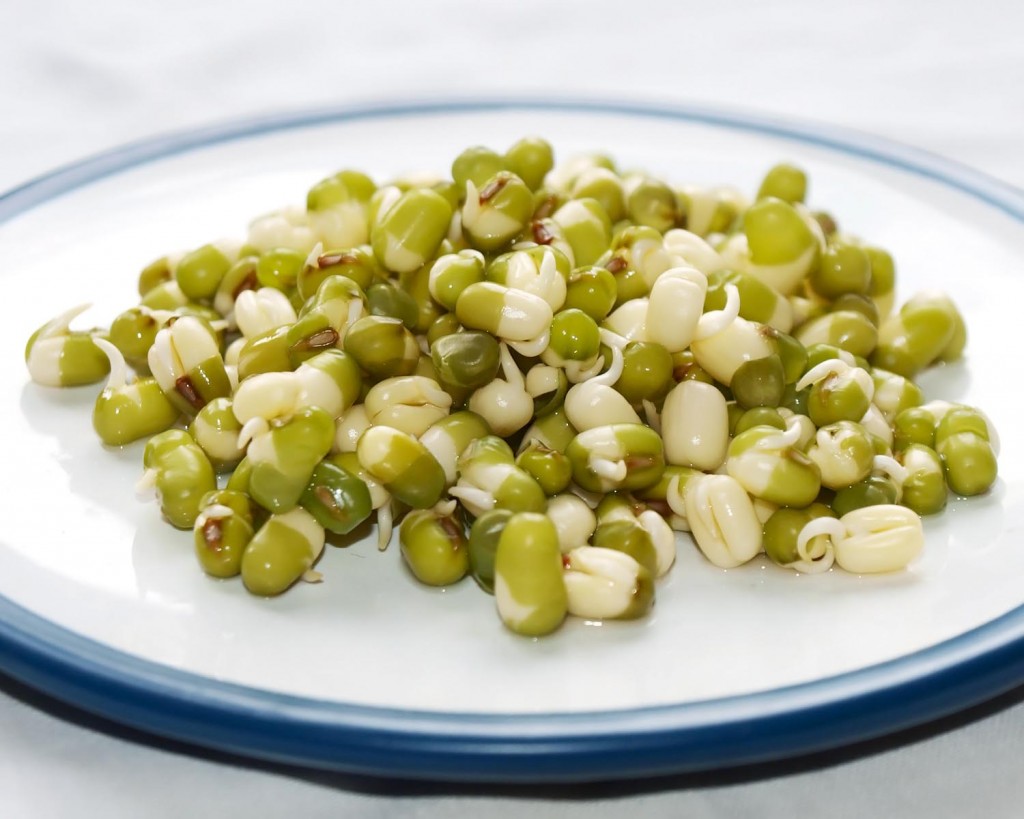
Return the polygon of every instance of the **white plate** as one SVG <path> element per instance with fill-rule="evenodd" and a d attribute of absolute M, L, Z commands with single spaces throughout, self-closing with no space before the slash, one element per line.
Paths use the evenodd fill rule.
<path fill-rule="evenodd" d="M 266 758 L 379 774 L 464 779 L 579 779 L 702 768 L 791 754 L 872 736 L 964 707 L 1024 680 L 1024 553 L 1019 544 L 1022 513 L 1020 370 L 1007 343 L 1024 303 L 1024 196 L 968 170 L 906 148 L 822 128 L 704 110 L 507 100 L 341 109 L 211 129 L 116 150 L 28 184 L 0 200 L 3 300 L 0 309 L 1 418 L 4 424 L 4 522 L 0 531 L 0 664 L 9 673 L 83 708 L 165 735 Z M 405 573 L 396 547 L 380 555 L 371 543 L 327 551 L 320 565 L 325 583 L 299 586 L 276 600 L 253 599 L 237 582 L 209 580 L 195 564 L 189 536 L 159 523 L 157 509 L 134 499 L 142 446 L 106 451 L 91 432 L 90 411 L 97 388 L 54 391 L 29 384 L 20 353 L 31 330 L 64 308 L 85 301 L 95 306 L 83 320 L 104 324 L 135 299 L 135 273 L 156 256 L 225 236 L 241 237 L 251 216 L 287 204 L 301 204 L 310 184 L 345 165 L 382 178 L 412 170 L 443 170 L 466 144 L 506 146 L 525 133 L 544 134 L 562 157 L 595 148 L 681 183 L 729 183 L 751 192 L 771 163 L 795 160 L 811 174 L 810 203 L 833 211 L 844 228 L 894 252 L 901 298 L 922 287 L 947 289 L 965 313 L 971 338 L 965 360 L 922 378 L 928 396 L 979 404 L 1002 432 L 1001 478 L 986 497 L 957 502 L 927 526 L 926 553 L 907 572 L 885 577 L 798 576 L 759 561 L 731 572 L 715 569 L 685 544 L 648 620 L 595 626 L 577 620 L 542 641 L 519 638 L 502 629 L 489 598 L 468 581 L 444 591 L 421 588 Z"/>

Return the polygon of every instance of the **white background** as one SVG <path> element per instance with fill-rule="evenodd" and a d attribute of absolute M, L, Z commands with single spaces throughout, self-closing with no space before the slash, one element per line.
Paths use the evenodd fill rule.
<path fill-rule="evenodd" d="M 0 6 L 0 190 L 93 152 L 152 135 L 235 118 L 349 102 L 512 93 L 710 104 L 837 125 L 918 146 L 1024 187 L 1024 5 L 1009 1 L 913 3 L 872 0 L 836 5 L 788 0 L 752 4 L 532 2 L 493 4 L 461 2 L 352 4 L 296 1 L 273 6 L 212 1 L 193 11 L 150 0 L 135 3 L 8 0 Z M 1024 794 L 1018 763 L 1024 754 L 1024 691 L 972 712 L 876 743 L 802 760 L 745 770 L 643 783 L 543 789 L 492 789 L 377 782 L 247 763 L 152 740 L 90 719 L 0 678 L 0 813 L 6 816 L 349 816 L 519 815 L 786 816 L 1016 816 Z"/>

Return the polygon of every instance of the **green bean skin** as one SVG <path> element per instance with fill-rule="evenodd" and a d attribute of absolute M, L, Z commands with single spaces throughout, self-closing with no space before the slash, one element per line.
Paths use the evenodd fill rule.
<path fill-rule="evenodd" d="M 492 150 L 482 146 L 468 148 L 455 158 L 451 167 L 451 174 L 455 184 L 461 195 L 465 190 L 466 182 L 471 181 L 479 187 L 495 174 L 509 169 L 509 162 L 507 157 L 502 157 Z"/>
<path fill-rule="evenodd" d="M 145 267 L 139 272 L 137 280 L 137 292 L 140 298 L 145 296 L 156 287 L 171 281 L 174 277 L 174 265 L 167 256 L 162 256 Z"/>
<path fill-rule="evenodd" d="M 617 290 L 615 278 L 607 269 L 596 265 L 576 267 L 570 274 L 564 307 L 568 309 L 580 309 L 596 321 L 601 321 L 610 313 L 616 302 Z"/>
<path fill-rule="evenodd" d="M 495 557 L 495 595 L 500 616 L 507 627 L 517 634 L 534 637 L 546 635 L 558 628 L 566 617 L 568 606 L 567 595 L 562 574 L 562 559 L 558 544 L 557 531 L 549 519 L 539 514 L 523 512 L 513 515 L 506 523 L 500 536 Z"/>
<path fill-rule="evenodd" d="M 817 243 L 809 227 L 792 205 L 780 199 L 765 198 L 752 205 L 744 215 L 744 231 L 746 235 L 752 259 L 758 265 L 773 265 L 791 262 L 805 253 Z"/>
<path fill-rule="evenodd" d="M 383 276 L 383 272 L 372 251 L 367 245 L 353 248 L 326 251 L 318 256 L 314 265 L 305 265 L 297 276 L 296 285 L 301 296 L 306 299 L 315 295 L 322 284 L 330 276 L 339 275 L 349 279 L 364 291 L 377 279 Z"/>
<path fill-rule="evenodd" d="M 871 266 L 869 257 L 864 250 L 855 244 L 838 241 L 834 241 L 828 245 L 821 255 L 820 263 L 812 271 L 808 281 L 811 288 L 819 295 L 826 299 L 833 300 L 848 294 L 861 294 L 869 291 L 871 280 Z"/>
<path fill-rule="evenodd" d="M 97 398 L 93 412 L 93 428 L 104 444 L 111 446 L 121 446 L 150 437 L 171 427 L 179 417 L 179 411 L 166 396 L 153 378 L 145 378 L 119 388 L 105 388 Z"/>
<path fill-rule="evenodd" d="M 438 340 L 431 346 L 431 359 L 441 383 L 470 390 L 475 390 L 492 382 L 498 373 L 500 351 L 498 342 L 487 332 L 468 331 L 446 335 Z"/>
<path fill-rule="evenodd" d="M 944 466 L 948 485 L 955 494 L 966 497 L 982 494 L 988 490 L 996 480 L 998 469 L 995 455 L 990 443 L 980 436 L 969 432 L 957 432 L 937 439 L 936 451 Z"/>
<path fill-rule="evenodd" d="M 568 488 L 572 478 L 572 466 L 564 453 L 547 447 L 538 441 L 532 441 L 517 457 L 514 463 L 532 477 L 548 497 L 556 495 Z"/>
<path fill-rule="evenodd" d="M 419 268 L 434 256 L 447 232 L 452 210 L 448 202 L 438 193 L 429 189 L 421 188 L 410 190 L 403 194 L 371 229 L 371 243 L 376 257 L 383 266 L 394 273 L 407 273 Z"/>
<path fill-rule="evenodd" d="M 840 490 L 835 495 L 831 507 L 837 516 L 841 517 L 849 512 L 868 506 L 897 503 L 898 489 L 891 479 L 883 476 L 872 475 L 862 481 Z"/>
<path fill-rule="evenodd" d="M 212 244 L 207 244 L 184 256 L 178 263 L 174 272 L 174 277 L 182 291 L 190 300 L 199 302 L 212 300 L 217 291 L 222 280 L 234 262 L 224 251 Z"/>
<path fill-rule="evenodd" d="M 474 520 L 470 528 L 467 547 L 471 574 L 479 586 L 488 594 L 494 594 L 495 557 L 501 535 L 508 522 L 515 513 L 507 509 L 494 509 L 481 515 Z"/>
<path fill-rule="evenodd" d="M 212 577 L 223 578 L 235 577 L 240 573 L 244 552 L 252 538 L 254 531 L 250 499 L 242 492 L 227 490 L 217 490 L 205 495 L 200 504 L 201 510 L 194 523 L 194 545 L 197 559 L 204 571 Z"/>
<path fill-rule="evenodd" d="M 431 510 L 414 510 L 401 523 L 400 534 L 401 552 L 406 564 L 419 581 L 429 586 L 449 586 L 459 581 L 469 572 L 470 562 L 465 534 L 461 525 L 453 517 L 440 515 Z"/>
<path fill-rule="evenodd" d="M 353 357 L 362 369 L 379 379 L 412 374 L 415 370 L 419 355 L 419 348 L 413 335 L 403 324 L 400 319 L 380 316 L 368 316 L 357 321 L 351 325 L 344 337 L 344 351 Z"/>
<path fill-rule="evenodd" d="M 614 386 L 632 405 L 641 405 L 644 400 L 660 403 L 674 384 L 673 373 L 674 366 L 672 357 L 663 346 L 655 342 L 638 341 L 627 344 L 623 352 L 623 372 Z"/>
<path fill-rule="evenodd" d="M 294 367 L 289 351 L 289 341 L 290 327 L 282 325 L 259 335 L 247 339 L 239 354 L 237 368 L 239 379 L 243 380 L 259 373 L 291 371 Z"/>
<path fill-rule="evenodd" d="M 746 361 L 739 367 L 733 377 L 730 387 L 738 404 L 745 408 L 778 406 L 782 402 L 785 386 L 785 375 L 781 360 L 776 354 Z"/>
<path fill-rule="evenodd" d="M 306 576 L 321 553 L 324 545 L 324 532 L 304 509 L 296 508 L 286 513 L 272 515 L 255 533 L 243 553 L 241 564 L 241 576 L 246 589 L 254 595 L 272 597 L 282 593 Z"/>
<path fill-rule="evenodd" d="M 199 514 L 201 501 L 206 494 L 216 489 L 216 475 L 209 460 L 200 448 L 186 433 L 173 430 L 154 437 L 148 444 L 144 456 L 144 464 L 155 472 L 155 490 L 164 517 L 172 525 L 180 529 L 192 529 Z"/>
<path fill-rule="evenodd" d="M 919 444 L 911 444 L 900 452 L 900 461 L 908 470 L 908 476 L 903 482 L 900 503 L 910 508 L 921 516 L 940 513 L 947 505 L 948 493 L 944 464 L 937 452 L 929 447 Z"/>
<path fill-rule="evenodd" d="M 141 374 L 149 374 L 147 355 L 161 324 L 150 312 L 139 307 L 134 307 L 123 312 L 114 319 L 110 328 L 109 339 L 119 350 L 125 358 L 128 365 Z"/>
<path fill-rule="evenodd" d="M 781 163 L 769 169 L 762 181 L 757 193 L 757 200 L 771 197 L 783 200 L 791 204 L 805 201 L 808 183 L 806 174 L 797 166 L 786 163 Z"/>
<path fill-rule="evenodd" d="M 309 407 L 301 410 L 285 423 L 273 428 L 250 445 L 249 454 L 252 469 L 249 485 L 249 491 L 253 499 L 263 507 L 277 514 L 287 512 L 296 507 L 318 463 L 327 455 L 333 442 L 335 428 L 333 419 L 319 407 Z"/>
<path fill-rule="evenodd" d="M 377 426 L 366 431 L 359 439 L 357 452 L 360 464 L 379 481 L 399 500 L 416 509 L 426 509 L 438 502 L 446 485 L 444 470 L 436 459 L 414 436 L 392 428 Z"/>
<path fill-rule="evenodd" d="M 299 504 L 310 513 L 325 530 L 340 535 L 348 534 L 372 515 L 372 499 L 366 483 L 348 471 L 336 460 L 325 458 L 315 467 L 308 483 L 299 498 Z"/>
<path fill-rule="evenodd" d="M 505 152 L 504 160 L 510 170 L 523 180 L 533 192 L 538 190 L 543 183 L 545 176 L 552 170 L 554 163 L 554 155 L 552 147 L 547 141 L 539 137 L 533 136 L 522 138 L 515 143 Z"/>

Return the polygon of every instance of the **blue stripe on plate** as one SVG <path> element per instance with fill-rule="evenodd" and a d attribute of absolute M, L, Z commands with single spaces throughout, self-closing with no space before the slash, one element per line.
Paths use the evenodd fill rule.
<path fill-rule="evenodd" d="M 1024 679 L 1024 606 L 942 644 L 892 661 L 819 681 L 765 692 L 693 703 L 616 711 L 522 715 L 440 713 L 360 706 L 297 697 L 221 682 L 135 657 L 64 629 L 0 596 L 0 667 L 11 676 L 61 700 L 120 723 L 159 735 L 247 756 L 364 774 L 450 780 L 518 782 L 577 781 L 676 773 L 780 758 L 851 743 L 906 728 L 962 709 L 1015 687 Z M 1024 195 L 1009 186 L 936 156 L 872 137 L 839 132 L 828 127 L 696 107 L 671 107 L 600 101 L 504 99 L 443 101 L 337 108 L 257 119 L 148 140 L 92 157 L 33 180 L 0 197 L 0 223 L 68 191 L 138 165 L 208 145 L 297 128 L 360 120 L 513 110 L 541 110 L 677 120 L 778 137 L 847 154 L 939 182 L 1024 222 Z"/>

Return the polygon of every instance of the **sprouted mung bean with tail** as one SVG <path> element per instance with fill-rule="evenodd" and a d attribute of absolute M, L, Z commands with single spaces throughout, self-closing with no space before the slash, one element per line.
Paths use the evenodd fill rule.
<path fill-rule="evenodd" d="M 53 387 L 108 381 L 95 403 L 94 428 L 107 446 L 145 440 L 142 485 L 153 489 L 167 523 L 193 532 L 197 561 L 211 577 L 236 577 L 256 595 L 277 595 L 301 580 L 321 580 L 314 568 L 327 543 L 343 545 L 371 520 L 384 550 L 397 527 L 403 561 L 420 582 L 443 586 L 471 577 L 494 598 L 501 619 L 514 633 L 543 636 L 571 615 L 595 620 L 640 618 L 654 605 L 656 581 L 672 568 L 683 531 L 715 567 L 734 568 L 764 554 L 773 564 L 799 572 L 889 572 L 903 569 L 925 545 L 920 516 L 942 512 L 949 495 L 984 494 L 996 479 L 997 436 L 985 414 L 969 406 L 928 399 L 912 379 L 926 367 L 960 358 L 966 342 L 965 324 L 949 296 L 920 292 L 895 309 L 895 264 L 887 251 L 842 231 L 836 216 L 808 208 L 806 174 L 789 164 L 771 168 L 752 199 L 729 188 L 680 187 L 593 154 L 555 168 L 551 145 L 528 137 L 502 153 L 475 146 L 455 157 L 448 177 L 401 179 L 379 186 L 363 173 L 346 169 L 312 186 L 304 207 L 256 218 L 242 243 L 221 241 L 157 260 L 140 272 L 139 302 L 114 318 L 108 329 L 70 330 L 82 307 L 62 313 L 30 337 L 25 358 L 33 381 Z"/>

